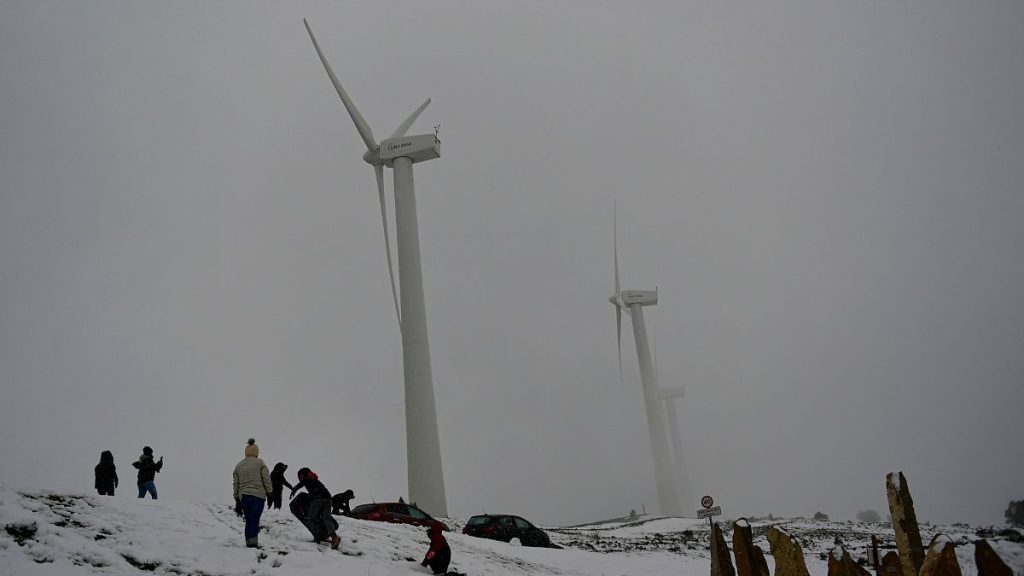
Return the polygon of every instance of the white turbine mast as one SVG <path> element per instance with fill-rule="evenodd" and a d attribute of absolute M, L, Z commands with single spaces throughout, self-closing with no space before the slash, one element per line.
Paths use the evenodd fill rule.
<path fill-rule="evenodd" d="M 387 260 L 393 298 L 402 339 L 405 390 L 406 440 L 408 471 L 408 498 L 436 516 L 447 516 L 447 509 L 434 398 L 422 279 L 422 274 L 412 164 L 440 157 L 440 142 L 436 133 L 405 136 L 408 130 L 431 101 L 426 100 L 405 119 L 389 137 L 377 143 L 368 124 L 359 112 L 331 68 L 308 23 L 304 18 L 305 26 L 321 62 L 344 105 L 367 149 L 362 158 L 374 168 L 380 202 Z M 397 291 L 392 262 L 384 193 L 384 167 L 393 168 L 397 249 L 400 281 Z"/>
<path fill-rule="evenodd" d="M 631 317 L 636 346 L 654 466 L 660 514 L 672 516 L 683 516 L 679 498 L 679 491 L 663 420 L 656 372 L 653 368 L 651 354 L 644 320 L 643 307 L 656 305 L 658 301 L 658 290 L 622 290 L 620 284 L 617 249 L 617 214 L 613 213 L 613 233 L 615 284 L 615 292 L 608 300 L 615 306 L 620 377 L 622 373 L 621 358 L 621 314 L 625 310 Z"/>

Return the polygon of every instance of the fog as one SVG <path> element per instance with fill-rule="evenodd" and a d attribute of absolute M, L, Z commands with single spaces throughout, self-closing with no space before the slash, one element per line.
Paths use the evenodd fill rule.
<path fill-rule="evenodd" d="M 135 497 L 131 463 L 148 444 L 166 463 L 156 482 L 162 498 L 231 502 L 231 470 L 254 435 L 267 462 L 312 467 L 331 490 L 354 489 L 357 502 L 406 496 L 401 342 L 390 292 L 377 194 L 362 144 L 301 25 L 307 17 L 338 76 L 378 137 L 387 134 L 428 96 L 434 100 L 410 133 L 440 132 L 442 158 L 415 166 L 425 296 L 449 514 L 461 517 L 486 511 L 516 513 L 540 524 L 565 525 L 657 508 L 653 470 L 632 331 L 624 324 L 620 381 L 613 308 L 612 212 L 617 204 L 619 264 L 624 288 L 659 289 L 659 304 L 644 310 L 662 384 L 687 389 L 678 403 L 692 494 L 712 494 L 727 516 L 828 514 L 836 520 L 870 507 L 885 513 L 884 474 L 904 470 L 922 521 L 1000 523 L 1008 501 L 1024 498 L 1019 414 L 1024 404 L 1024 67 L 1024 5 L 1011 2 L 471 2 L 67 2 L 14 0 L 0 9 L 0 483 L 88 491 L 101 450 L 112 450 L 123 480 L 118 497 Z"/>

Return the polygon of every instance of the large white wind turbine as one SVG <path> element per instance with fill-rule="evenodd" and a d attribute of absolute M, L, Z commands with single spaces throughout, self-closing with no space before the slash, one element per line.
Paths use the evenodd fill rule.
<path fill-rule="evenodd" d="M 317 53 L 329 77 L 367 148 L 362 158 L 374 168 L 380 200 L 391 287 L 402 338 L 405 389 L 406 441 L 408 472 L 408 498 L 435 515 L 446 516 L 447 511 L 432 378 L 424 299 L 412 164 L 440 157 L 440 143 L 436 134 L 404 135 L 430 102 L 426 100 L 387 138 L 377 143 L 369 126 L 343 88 L 324 55 L 306 19 L 304 23 Z M 396 292 L 394 273 L 392 266 L 384 193 L 384 167 L 393 168 L 400 300 Z"/>
<path fill-rule="evenodd" d="M 617 250 L 617 218 L 613 218 L 615 293 L 608 299 L 615 307 L 620 368 L 621 373 L 621 313 L 624 309 L 631 317 L 638 358 L 654 466 L 660 513 L 666 515 L 681 516 L 683 513 L 679 498 L 679 493 L 659 402 L 660 398 L 656 373 L 653 368 L 644 320 L 643 307 L 658 304 L 658 295 L 656 290 L 621 290 L 620 283 Z"/>

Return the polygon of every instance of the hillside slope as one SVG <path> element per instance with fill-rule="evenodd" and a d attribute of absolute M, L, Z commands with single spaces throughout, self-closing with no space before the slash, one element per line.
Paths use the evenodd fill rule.
<path fill-rule="evenodd" d="M 0 576 L 138 575 L 142 573 L 211 576 L 274 575 L 388 576 L 429 574 L 418 564 L 428 546 L 425 529 L 341 518 L 342 552 L 314 544 L 305 528 L 285 510 L 265 512 L 260 551 L 243 547 L 242 524 L 229 505 L 167 500 L 138 500 L 124 495 L 113 498 L 38 490 L 16 490 L 0 485 L 0 572 Z M 707 549 L 708 523 L 691 519 L 642 517 L 637 519 L 578 527 L 549 529 L 552 539 L 567 548 L 562 550 L 528 548 L 463 536 L 459 520 L 447 521 L 455 530 L 447 536 L 453 551 L 452 569 L 474 576 L 536 574 L 583 575 L 707 575 L 709 568 Z M 826 574 L 824 556 L 838 538 L 852 551 L 862 550 L 873 528 L 883 540 L 892 540 L 886 526 L 785 520 L 786 528 L 803 543 L 811 574 Z M 1001 540 L 993 543 L 1018 575 L 1024 574 L 1024 544 Z M 956 541 L 966 544 L 975 538 L 973 530 L 963 524 L 942 529 Z M 957 548 L 966 574 L 974 574 L 971 545 Z M 754 523 L 755 533 L 762 533 L 768 524 Z M 767 551 L 767 544 L 759 537 L 759 544 Z"/>

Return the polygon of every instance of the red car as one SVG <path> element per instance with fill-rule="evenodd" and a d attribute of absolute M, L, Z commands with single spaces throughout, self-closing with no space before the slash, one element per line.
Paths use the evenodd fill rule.
<path fill-rule="evenodd" d="M 396 523 L 409 524 L 427 527 L 436 526 L 445 531 L 451 531 L 446 525 L 432 517 L 412 504 L 392 502 L 390 503 L 379 503 L 363 504 L 352 509 L 350 516 L 354 518 L 376 521 L 382 521 Z"/>

